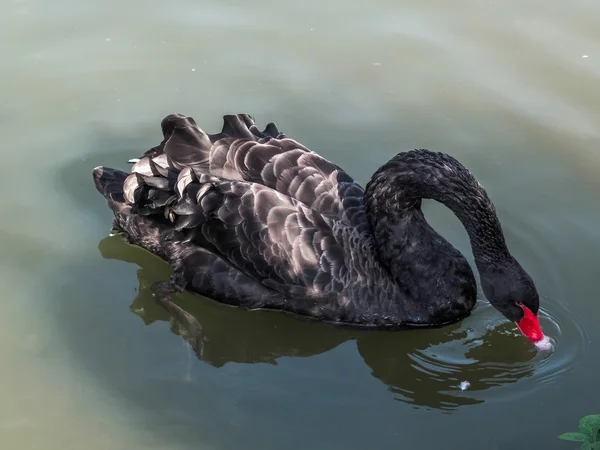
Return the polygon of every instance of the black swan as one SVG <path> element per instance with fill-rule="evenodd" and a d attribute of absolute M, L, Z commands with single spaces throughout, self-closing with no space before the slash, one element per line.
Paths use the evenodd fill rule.
<path fill-rule="evenodd" d="M 156 285 L 157 296 L 168 297 L 177 289 L 197 293 L 224 303 L 254 309 L 276 309 L 332 323 L 375 328 L 400 328 L 420 326 L 443 326 L 468 316 L 476 304 L 476 279 L 464 256 L 427 223 L 421 209 L 422 198 L 437 200 L 451 209 L 467 229 L 483 289 L 488 301 L 540 349 L 550 349 L 550 339 L 543 335 L 538 319 L 539 297 L 532 279 L 509 252 L 494 206 L 484 189 L 460 162 L 446 154 L 421 149 L 400 153 L 378 169 L 364 189 L 343 170 L 279 131 L 273 122 L 260 132 L 251 116 L 244 114 L 225 116 L 222 132 L 212 135 L 204 133 L 190 117 L 172 113 L 161 122 L 164 141 L 132 161 L 131 173 L 99 166 L 93 172 L 96 188 L 106 199 L 115 216 L 113 227 L 129 240 L 168 261 L 174 270 L 170 283 Z"/>

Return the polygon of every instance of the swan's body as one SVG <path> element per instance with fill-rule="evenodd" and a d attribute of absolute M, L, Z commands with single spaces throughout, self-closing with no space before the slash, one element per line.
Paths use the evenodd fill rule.
<path fill-rule="evenodd" d="M 494 208 L 484 189 L 463 165 L 448 155 L 422 150 L 400 153 L 376 172 L 364 191 L 345 171 L 279 132 L 273 123 L 261 132 L 248 115 L 226 116 L 222 133 L 207 136 L 191 118 L 173 114 L 162 121 L 164 141 L 137 159 L 131 174 L 101 167 L 93 170 L 97 189 L 107 198 L 115 216 L 115 228 L 124 232 L 128 239 L 167 260 L 174 269 L 173 281 L 181 288 L 227 303 L 252 308 L 279 309 L 330 322 L 376 327 L 437 326 L 456 321 L 469 314 L 476 302 L 476 280 L 464 256 L 428 225 L 421 211 L 421 198 L 432 198 L 446 204 L 461 220 L 468 232 L 487 298 L 508 318 L 519 323 L 531 311 L 537 324 L 538 298 L 534 283 L 508 251 Z"/>

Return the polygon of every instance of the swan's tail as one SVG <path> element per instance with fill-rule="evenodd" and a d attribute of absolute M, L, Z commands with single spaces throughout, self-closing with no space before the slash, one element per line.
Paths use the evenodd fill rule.
<path fill-rule="evenodd" d="M 96 188 L 106 199 L 115 216 L 113 224 L 114 229 L 120 232 L 124 232 L 127 239 L 130 243 L 138 245 L 166 260 L 170 259 L 178 249 L 164 237 L 173 234 L 173 227 L 155 220 L 150 217 L 138 214 L 133 209 L 132 205 L 127 204 L 124 193 L 124 184 L 129 174 L 121 170 L 98 166 L 93 171 L 93 176 Z"/>
<path fill-rule="evenodd" d="M 125 200 L 123 188 L 125 180 L 129 174 L 120 170 L 99 166 L 93 169 L 93 176 L 96 188 L 106 199 L 110 208 L 117 215 L 129 215 L 131 212 L 131 206 L 127 205 Z"/>

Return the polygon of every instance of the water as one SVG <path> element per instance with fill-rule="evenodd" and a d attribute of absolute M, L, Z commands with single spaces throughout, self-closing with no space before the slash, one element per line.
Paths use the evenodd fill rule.
<path fill-rule="evenodd" d="M 436 1 L 277 2 L 188 1 L 156 2 L 1 0 L 0 135 L 2 139 L 0 245 L 2 300 L 0 304 L 0 433 L 4 449 L 214 449 L 362 449 L 366 448 L 567 449 L 555 435 L 574 429 L 580 415 L 600 412 L 597 384 L 600 300 L 597 291 L 597 269 L 600 265 L 600 93 L 600 37 L 597 2 L 462 0 L 452 3 Z M 337 329 L 272 313 L 249 313 L 190 296 L 180 296 L 174 318 L 154 302 L 148 287 L 170 273 L 163 263 L 109 234 L 111 215 L 93 187 L 90 169 L 99 164 L 124 167 L 124 161 L 160 141 L 160 119 L 173 111 L 191 115 L 208 131 L 218 131 L 222 114 L 250 111 L 262 125 L 274 119 L 283 131 L 341 165 L 362 183 L 397 151 L 419 147 L 451 152 L 472 170 L 494 199 L 512 251 L 534 278 L 542 297 L 542 326 L 556 342 L 555 353 L 537 353 L 484 301 L 471 318 L 448 328 L 397 333 L 368 333 Z M 471 259 L 466 234 L 449 210 L 429 202 L 425 209 L 431 223 Z"/>

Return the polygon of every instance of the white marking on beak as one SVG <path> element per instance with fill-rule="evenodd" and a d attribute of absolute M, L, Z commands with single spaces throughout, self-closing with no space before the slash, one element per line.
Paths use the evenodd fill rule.
<path fill-rule="evenodd" d="M 545 351 L 551 350 L 553 349 L 553 345 L 549 337 L 545 335 L 542 339 L 535 343 L 534 344 L 538 350 Z"/>

